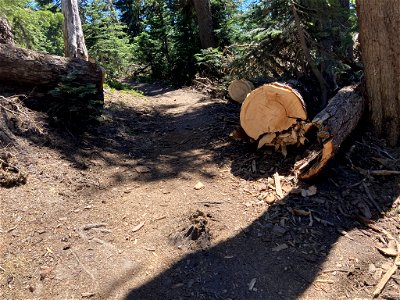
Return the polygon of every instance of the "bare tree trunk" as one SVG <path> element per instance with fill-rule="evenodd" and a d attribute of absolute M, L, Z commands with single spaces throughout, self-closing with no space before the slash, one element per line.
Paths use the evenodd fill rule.
<path fill-rule="evenodd" d="M 195 0 L 193 1 L 198 23 L 201 45 L 204 50 L 211 47 L 215 47 L 215 41 L 213 29 L 213 24 L 210 4 L 209 0 Z"/>
<path fill-rule="evenodd" d="M 392 145 L 398 144 L 400 140 L 400 37 L 399 33 L 400 23 L 400 5 L 398 0 L 388 0 L 384 1 L 374 0 L 357 0 L 357 8 L 359 27 L 359 34 L 366 86 L 369 108 L 369 116 L 376 134 L 385 138 Z"/>
<path fill-rule="evenodd" d="M 79 14 L 78 4 L 78 0 L 62 0 L 62 10 L 64 17 L 64 42 L 65 56 L 73 58 L 80 58 L 84 60 L 88 60 L 88 54 L 85 43 L 81 22 Z"/>
<path fill-rule="evenodd" d="M 0 44 L 5 44 L 14 45 L 14 41 L 12 32 L 10 27 L 6 19 L 0 17 Z"/>

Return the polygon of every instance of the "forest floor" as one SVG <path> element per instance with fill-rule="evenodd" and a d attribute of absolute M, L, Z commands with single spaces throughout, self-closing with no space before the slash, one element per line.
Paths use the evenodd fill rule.
<path fill-rule="evenodd" d="M 212 98 L 189 88 L 175 90 L 152 85 L 137 87 L 145 90 L 145 97 L 123 92 L 106 91 L 106 107 L 101 123 L 81 134 L 53 128 L 37 112 L 37 122 L 43 128 L 36 134 L 26 134 L 18 137 L 19 148 L 6 148 L 16 166 L 28 172 L 27 183 L 20 186 L 0 189 L 0 299 L 7 299 L 338 299 L 370 299 L 384 274 L 394 266 L 395 245 L 390 235 L 398 239 L 400 232 L 400 176 L 372 176 L 367 172 L 372 169 L 400 170 L 400 149 L 386 147 L 367 133 L 356 135 L 316 182 L 299 183 L 291 170 L 298 150 L 290 149 L 287 158 L 268 149 L 256 151 L 255 146 L 228 136 L 239 124 L 239 106 L 226 100 Z M 400 299 L 400 271 L 396 270 L 378 297 L 382 299 Z"/>

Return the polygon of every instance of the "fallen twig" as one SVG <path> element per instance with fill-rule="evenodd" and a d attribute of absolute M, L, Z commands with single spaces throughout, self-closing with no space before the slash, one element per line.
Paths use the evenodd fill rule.
<path fill-rule="evenodd" d="M 104 227 L 108 225 L 107 223 L 99 223 L 95 224 L 90 224 L 84 225 L 80 228 L 83 230 L 91 230 L 89 229 Z"/>
<path fill-rule="evenodd" d="M 371 170 L 370 173 L 371 175 L 378 176 L 385 176 L 400 175 L 400 171 L 392 170 Z"/>
<path fill-rule="evenodd" d="M 373 291 L 373 296 L 376 297 L 380 294 L 385 286 L 392 276 L 397 270 L 400 264 L 400 255 L 398 255 L 395 260 L 394 264 L 393 265 L 385 274 L 381 279 L 376 288 L 374 292 Z"/>
<path fill-rule="evenodd" d="M 378 204 L 374 199 L 371 194 L 368 187 L 367 186 L 363 180 L 362 184 L 366 193 L 368 198 L 372 204 L 372 205 L 376 207 L 380 214 L 381 212 L 382 214 L 382 210 L 381 208 Z"/>

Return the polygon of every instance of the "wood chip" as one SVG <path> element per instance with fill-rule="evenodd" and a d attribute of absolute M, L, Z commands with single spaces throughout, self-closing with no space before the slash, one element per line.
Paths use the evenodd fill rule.
<path fill-rule="evenodd" d="M 274 139 L 275 139 L 276 135 L 275 133 L 268 133 L 270 134 L 263 135 L 260 139 L 258 143 L 258 145 L 257 149 L 259 149 L 265 145 L 267 145 L 271 144 Z"/>
<path fill-rule="evenodd" d="M 81 295 L 83 298 L 87 298 L 92 297 L 96 294 L 95 293 L 89 292 L 83 292 L 85 293 L 81 293 Z"/>
<path fill-rule="evenodd" d="M 249 291 L 252 291 L 256 283 L 257 279 L 256 278 L 254 278 L 252 279 L 251 280 L 249 284 L 248 283 Z"/>
<path fill-rule="evenodd" d="M 149 168 L 145 166 L 137 166 L 136 168 L 135 166 L 135 171 L 138 173 L 146 173 L 150 172 L 150 168 Z"/>
<path fill-rule="evenodd" d="M 271 251 L 278 252 L 288 248 L 289 246 L 285 243 L 283 244 L 281 244 L 271 249 L 273 250 Z"/>
<path fill-rule="evenodd" d="M 274 177 L 275 185 L 277 196 L 278 194 L 279 199 L 282 199 L 284 197 L 283 192 L 281 187 L 280 178 L 279 174 L 277 172 L 273 175 Z"/>
<path fill-rule="evenodd" d="M 197 183 L 194 187 L 195 190 L 199 190 L 203 188 L 204 188 L 204 184 L 203 183 L 199 181 L 198 183 L 197 181 Z"/>
<path fill-rule="evenodd" d="M 301 191 L 301 195 L 304 197 L 308 197 L 313 196 L 317 194 L 317 187 L 313 185 L 314 186 L 311 186 L 307 189 L 302 189 Z"/>
<path fill-rule="evenodd" d="M 399 255 L 399 254 L 397 250 L 397 249 L 391 247 L 385 248 L 380 247 L 376 247 L 381 253 L 387 256 L 390 256 L 395 257 Z"/>
<path fill-rule="evenodd" d="M 132 230 L 132 232 L 136 232 L 138 231 L 144 226 L 145 222 L 146 221 L 142 221 L 142 222 L 135 226 Z"/>

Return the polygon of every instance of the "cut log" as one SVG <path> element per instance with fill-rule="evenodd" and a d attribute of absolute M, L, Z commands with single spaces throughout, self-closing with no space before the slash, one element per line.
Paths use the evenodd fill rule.
<path fill-rule="evenodd" d="M 338 151 L 345 140 L 356 127 L 362 117 L 364 106 L 364 100 L 361 94 L 358 90 L 357 86 L 348 86 L 340 90 L 329 102 L 326 108 L 323 110 L 313 119 L 312 124 L 317 130 L 317 135 L 318 139 L 315 151 L 310 151 L 309 155 L 295 164 L 295 169 L 299 173 L 298 177 L 303 180 L 307 180 L 318 174 L 324 167 L 327 163 Z"/>
<path fill-rule="evenodd" d="M 287 85 L 278 83 L 270 83 L 262 86 L 252 91 L 243 102 L 240 114 L 240 123 L 247 135 L 257 141 L 263 134 L 278 133 L 286 133 L 301 120 L 305 121 L 307 118 L 307 114 L 304 102 L 302 96 L 294 89 Z"/>
<path fill-rule="evenodd" d="M 104 99 L 103 91 L 104 69 L 98 65 L 78 58 L 66 58 L 14 47 L 10 45 L 0 44 L 0 82 L 2 87 L 14 87 L 18 86 L 25 90 L 29 90 L 29 93 L 37 99 L 41 96 L 39 103 L 39 108 L 48 111 L 52 111 L 58 118 L 63 117 L 62 114 L 68 114 L 71 118 L 71 111 L 78 118 L 82 117 L 85 118 L 85 114 L 96 114 L 101 110 Z"/>
<path fill-rule="evenodd" d="M 243 103 L 249 93 L 254 89 L 254 85 L 251 82 L 244 79 L 240 79 L 242 80 L 233 80 L 230 84 L 228 88 L 228 92 L 230 97 L 235 101 L 239 103 Z"/>

